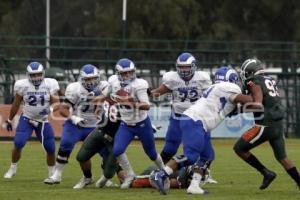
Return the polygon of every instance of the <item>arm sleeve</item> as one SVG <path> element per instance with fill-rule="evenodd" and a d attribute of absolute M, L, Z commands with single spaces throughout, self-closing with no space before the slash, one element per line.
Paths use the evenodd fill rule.
<path fill-rule="evenodd" d="M 16 81 L 15 85 L 14 86 L 14 94 L 19 94 L 17 95 L 23 96 L 23 90 L 22 83 L 20 81 Z"/>
<path fill-rule="evenodd" d="M 75 90 L 77 88 L 73 87 L 76 85 L 71 84 L 67 86 L 65 93 L 65 97 L 70 103 L 75 104 L 77 99 L 77 96 Z"/>
<path fill-rule="evenodd" d="M 149 97 L 147 94 L 147 89 L 141 89 L 137 91 L 136 94 L 139 101 L 142 102 L 149 104 L 150 104 Z"/>
<path fill-rule="evenodd" d="M 172 81 L 170 79 L 170 72 L 169 74 L 168 72 L 164 74 L 162 78 L 162 84 L 166 86 L 168 89 L 172 90 L 173 86 L 172 88 Z"/>
<path fill-rule="evenodd" d="M 142 80 L 140 80 L 139 84 L 137 85 L 139 85 L 136 89 L 136 96 L 138 100 L 138 101 L 143 102 L 150 104 L 149 99 L 149 97 L 147 93 L 147 90 L 149 86 L 147 82 L 148 81 Z"/>
<path fill-rule="evenodd" d="M 52 95 L 58 92 L 60 88 L 59 89 L 59 84 L 58 83 L 55 79 L 52 79 L 51 83 L 52 82 L 50 90 L 50 94 Z"/>

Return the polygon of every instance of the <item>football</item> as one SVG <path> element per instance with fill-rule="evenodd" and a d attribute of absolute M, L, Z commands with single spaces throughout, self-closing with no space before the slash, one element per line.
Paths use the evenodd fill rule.
<path fill-rule="evenodd" d="M 123 89 L 121 89 L 117 91 L 116 94 L 116 95 L 121 97 L 125 97 L 129 96 L 129 93 Z"/>

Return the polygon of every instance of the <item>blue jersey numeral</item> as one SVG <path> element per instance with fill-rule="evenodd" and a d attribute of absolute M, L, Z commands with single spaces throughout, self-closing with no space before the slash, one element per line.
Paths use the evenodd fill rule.
<path fill-rule="evenodd" d="M 37 106 L 38 102 L 38 96 L 36 96 L 32 95 L 28 97 L 29 102 L 27 103 L 31 106 Z M 40 101 L 41 106 L 44 106 L 45 102 L 45 99 L 44 95 L 41 95 L 40 97 L 39 95 Z"/>

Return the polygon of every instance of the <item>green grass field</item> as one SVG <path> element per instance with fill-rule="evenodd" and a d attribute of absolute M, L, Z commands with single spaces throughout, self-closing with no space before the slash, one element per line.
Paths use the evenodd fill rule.
<path fill-rule="evenodd" d="M 110 188 L 96 189 L 93 184 L 82 190 L 74 190 L 72 188 L 82 176 L 80 172 L 79 166 L 74 158 L 78 150 L 80 144 L 77 145 L 65 169 L 62 183 L 57 185 L 44 185 L 43 180 L 47 174 L 47 169 L 45 161 L 45 156 L 40 144 L 36 142 L 29 142 L 24 149 L 22 157 L 19 163 L 17 174 L 10 180 L 2 179 L 3 175 L 10 165 L 10 155 L 12 146 L 12 142 L 0 142 L 0 200 L 34 200 L 49 199 L 54 200 L 58 199 L 65 200 L 96 200 L 107 199 L 116 200 L 137 199 L 141 200 L 154 199 L 158 200 L 161 199 L 217 199 L 221 200 L 228 199 L 232 200 L 257 199 L 265 200 L 270 199 L 274 200 L 277 199 L 283 200 L 300 199 L 300 193 L 296 188 L 294 183 L 280 165 L 276 161 L 268 144 L 265 144 L 259 147 L 254 151 L 258 157 L 263 161 L 265 165 L 276 172 L 278 176 L 269 188 L 262 192 L 258 188 L 262 180 L 261 175 L 243 162 L 235 155 L 232 149 L 235 140 L 228 139 L 224 140 L 213 140 L 216 153 L 216 159 L 212 166 L 213 177 L 220 182 L 216 185 L 206 185 L 203 187 L 210 192 L 207 196 L 187 195 L 185 189 L 174 189 L 170 190 L 167 196 L 161 196 L 157 190 L 151 188 L 122 190 L 118 188 L 112 189 Z M 146 167 L 152 163 L 147 158 L 139 142 L 133 142 L 129 147 L 127 151 L 128 156 L 136 172 L 139 173 Z M 287 139 L 287 151 L 289 156 L 300 169 L 300 139 Z M 100 159 L 96 156 L 93 160 L 93 175 L 96 181 L 100 175 L 100 171 L 99 167 Z M 159 151 L 162 147 L 162 142 L 158 140 L 157 147 Z"/>

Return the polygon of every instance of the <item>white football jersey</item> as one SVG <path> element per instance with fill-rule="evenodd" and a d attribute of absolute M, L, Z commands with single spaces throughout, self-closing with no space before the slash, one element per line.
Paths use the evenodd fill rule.
<path fill-rule="evenodd" d="M 162 77 L 162 82 L 166 87 L 172 91 L 172 111 L 178 114 L 181 114 L 188 108 L 192 105 L 202 96 L 202 92 L 209 87 L 212 83 L 209 74 L 205 72 L 201 71 L 196 71 L 194 75 L 191 80 L 187 82 L 180 78 L 180 77 L 177 72 L 173 71 L 164 74 L 163 79 Z"/>
<path fill-rule="evenodd" d="M 133 125 L 147 118 L 148 112 L 149 111 L 143 110 L 135 109 L 128 106 L 120 105 L 119 107 L 119 111 L 121 116 L 121 120 L 130 125 Z M 129 85 L 125 86 L 123 89 L 127 91 L 132 98 L 136 101 L 142 101 L 150 104 L 149 100 L 148 96 L 149 95 L 145 95 L 144 99 L 139 99 L 138 94 L 142 91 L 143 91 L 147 94 L 148 84 L 144 79 L 136 78 L 136 79 L 132 81 Z M 116 93 L 117 91 L 121 89 L 120 81 L 119 81 L 117 76 L 116 75 L 112 75 L 108 80 L 109 83 L 111 87 L 111 93 L 112 95 Z"/>
<path fill-rule="evenodd" d="M 94 97 L 90 94 L 90 92 L 83 87 L 81 83 L 82 82 L 75 82 L 68 85 L 65 92 L 65 98 L 70 102 L 73 104 L 73 115 L 75 115 L 81 117 L 85 120 L 84 127 L 96 127 L 97 121 L 97 116 L 95 113 L 95 111 L 97 107 L 97 105 L 91 102 Z M 108 82 L 106 81 L 101 81 L 98 87 L 100 91 L 104 91 L 108 86 Z"/>
<path fill-rule="evenodd" d="M 238 95 L 242 93 L 240 87 L 234 83 L 226 82 L 222 82 L 215 84 L 210 87 L 203 93 L 203 97 L 200 98 L 196 103 L 186 110 L 183 114 L 188 116 L 196 121 L 201 120 L 206 131 L 210 131 L 216 127 L 229 113 L 233 111 L 236 105 L 232 100 Z"/>
<path fill-rule="evenodd" d="M 24 116 L 34 120 L 42 122 L 43 121 L 48 121 L 48 115 L 50 112 L 50 95 L 52 95 L 58 92 L 59 88 L 58 82 L 54 79 L 50 78 L 44 78 L 39 87 L 35 87 L 28 79 L 25 79 L 17 80 L 14 86 L 14 93 L 19 95 L 23 97 L 23 114 Z"/>

